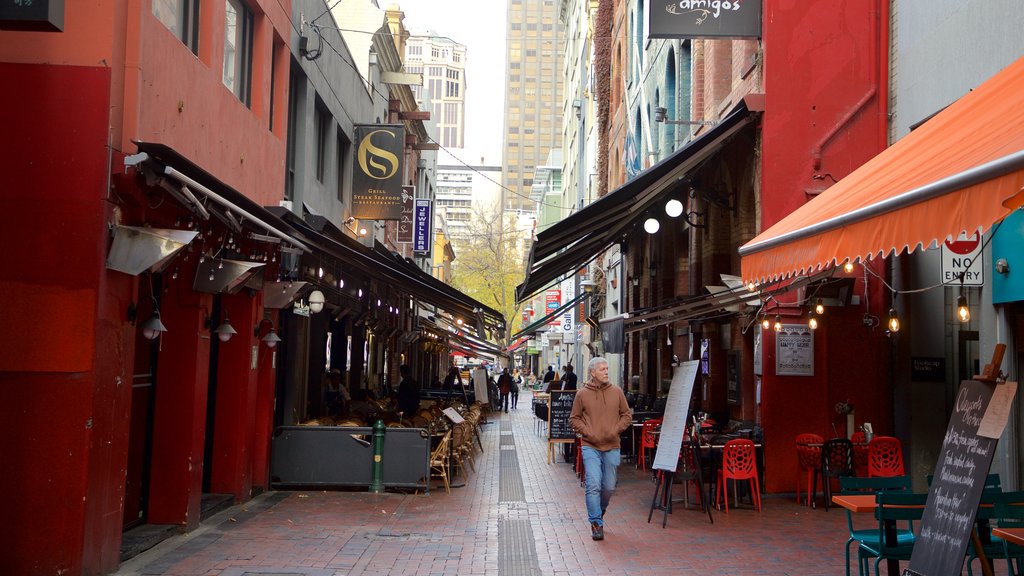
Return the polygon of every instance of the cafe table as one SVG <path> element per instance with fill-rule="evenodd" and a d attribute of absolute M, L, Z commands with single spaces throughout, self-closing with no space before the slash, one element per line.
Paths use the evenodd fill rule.
<path fill-rule="evenodd" d="M 1022 546 L 1024 546 L 1024 528 L 992 528 L 992 534 L 1001 538 L 1010 543 Z"/>
<path fill-rule="evenodd" d="M 846 509 L 854 513 L 865 513 L 874 512 L 877 506 L 876 501 L 876 496 L 873 494 L 852 494 L 848 495 L 835 495 L 832 499 L 833 503 Z M 896 546 L 897 542 L 897 533 L 896 522 L 893 520 L 884 520 L 884 527 L 886 542 L 886 546 Z M 894 559 L 887 559 L 887 574 L 899 574 L 899 561 Z"/>

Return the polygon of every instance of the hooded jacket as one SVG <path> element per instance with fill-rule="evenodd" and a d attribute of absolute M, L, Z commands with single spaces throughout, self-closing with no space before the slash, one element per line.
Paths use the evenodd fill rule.
<path fill-rule="evenodd" d="M 609 383 L 602 385 L 589 380 L 583 388 L 576 393 L 570 416 L 570 423 L 573 429 L 582 436 L 582 443 L 601 451 L 620 448 L 620 434 L 631 425 L 632 412 L 628 405 L 622 389 Z"/>

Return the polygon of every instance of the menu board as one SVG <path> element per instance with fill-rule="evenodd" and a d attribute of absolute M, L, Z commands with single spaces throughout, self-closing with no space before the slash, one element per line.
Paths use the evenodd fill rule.
<path fill-rule="evenodd" d="M 476 368 L 473 372 L 473 379 L 475 395 L 475 402 L 487 405 L 489 403 L 488 392 L 488 382 L 486 369 L 481 367 L 482 368 Z"/>
<path fill-rule="evenodd" d="M 549 403 L 549 441 L 556 441 L 575 440 L 576 434 L 572 429 L 569 420 L 576 391 L 553 391 L 550 392 Z"/>
<path fill-rule="evenodd" d="M 785 324 L 776 335 L 776 375 L 809 376 L 814 376 L 814 332 L 810 330 L 806 324 Z"/>
<path fill-rule="evenodd" d="M 975 521 L 976 512 L 998 440 L 977 435 L 993 395 L 996 383 L 970 380 L 961 383 L 940 452 L 921 525 L 920 534 L 915 544 L 906 574 L 934 576 L 960 575 L 968 540 Z"/>
<path fill-rule="evenodd" d="M 658 470 L 663 470 L 675 472 L 688 417 L 688 410 L 700 360 L 687 361 L 674 368 L 672 381 L 666 405 L 659 439 L 652 468 Z"/>

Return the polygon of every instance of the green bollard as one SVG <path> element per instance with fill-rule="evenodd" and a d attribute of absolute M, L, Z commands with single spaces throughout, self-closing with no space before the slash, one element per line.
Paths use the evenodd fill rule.
<path fill-rule="evenodd" d="M 373 427 L 373 453 L 372 476 L 369 492 L 374 493 L 384 493 L 384 487 L 382 479 L 383 473 L 383 460 L 382 456 L 384 443 L 384 436 L 386 428 L 382 420 L 378 419 Z"/>

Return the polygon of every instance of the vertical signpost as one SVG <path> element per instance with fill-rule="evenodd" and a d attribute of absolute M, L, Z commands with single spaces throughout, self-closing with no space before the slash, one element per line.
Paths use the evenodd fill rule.
<path fill-rule="evenodd" d="M 414 212 L 413 247 L 413 251 L 416 256 L 430 257 L 432 252 L 432 207 L 430 199 L 415 199 Z"/>
<path fill-rule="evenodd" d="M 411 243 L 414 237 L 413 230 L 415 188 L 412 186 L 402 186 L 402 191 L 401 195 L 402 203 L 401 215 L 398 224 L 396 236 L 396 241 L 402 243 Z"/>

